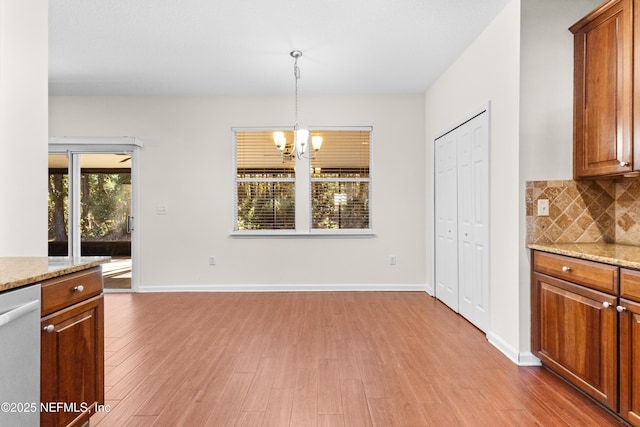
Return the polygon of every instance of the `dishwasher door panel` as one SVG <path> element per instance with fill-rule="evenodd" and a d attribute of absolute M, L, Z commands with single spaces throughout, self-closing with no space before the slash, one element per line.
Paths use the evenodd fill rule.
<path fill-rule="evenodd" d="M 0 293 L 0 426 L 18 427 L 39 425 L 40 413 L 40 304 L 41 289 L 39 284 Z"/>

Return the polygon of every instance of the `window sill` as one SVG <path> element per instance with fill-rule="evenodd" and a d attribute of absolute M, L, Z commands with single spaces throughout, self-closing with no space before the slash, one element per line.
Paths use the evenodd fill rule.
<path fill-rule="evenodd" d="M 375 232 L 372 230 L 315 230 L 302 232 L 281 230 L 262 230 L 248 231 L 234 231 L 230 233 L 230 237 L 235 238 L 312 238 L 372 238 L 376 236 Z"/>

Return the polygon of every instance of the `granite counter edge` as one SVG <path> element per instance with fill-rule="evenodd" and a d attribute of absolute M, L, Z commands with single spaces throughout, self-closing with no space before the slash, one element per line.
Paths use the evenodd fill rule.
<path fill-rule="evenodd" d="M 65 266 L 52 270 L 27 276 L 19 279 L 4 283 L 0 283 L 0 292 L 7 291 L 34 284 L 50 279 L 96 267 L 102 264 L 110 261 L 110 257 L 100 257 L 104 259 L 96 259 L 91 261 L 87 261 L 76 264 Z"/>

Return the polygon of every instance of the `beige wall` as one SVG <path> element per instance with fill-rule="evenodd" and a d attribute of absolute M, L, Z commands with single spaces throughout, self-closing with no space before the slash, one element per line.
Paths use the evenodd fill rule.
<path fill-rule="evenodd" d="M 490 245 L 491 249 L 490 272 L 491 294 L 490 299 L 491 321 L 489 336 L 499 341 L 501 349 L 507 353 L 517 353 L 519 333 L 518 316 L 518 205 L 519 198 L 518 177 L 518 153 L 519 57 L 520 53 L 519 34 L 520 6 L 519 1 L 512 1 L 461 56 L 438 80 L 426 93 L 425 102 L 427 148 L 426 153 L 426 164 L 431 166 L 427 177 L 427 187 L 429 191 L 427 211 L 427 222 L 430 226 L 427 239 L 432 250 L 433 222 L 433 138 L 450 126 L 491 101 L 490 120 Z M 433 284 L 433 257 L 429 256 L 427 267 L 427 276 Z"/>
<path fill-rule="evenodd" d="M 437 133 L 490 100 L 491 104 L 491 271 L 491 327 L 488 336 L 492 343 L 519 364 L 536 363 L 530 352 L 530 294 L 529 263 L 525 240 L 526 229 L 524 196 L 525 181 L 539 179 L 566 179 L 572 174 L 572 116 L 573 42 L 568 27 L 598 4 L 600 0 L 513 0 L 481 35 L 426 93 L 426 135 L 428 145 Z M 432 224 L 432 197 L 427 197 L 427 223 Z M 432 262 L 427 267 L 427 279 L 433 281 Z M 427 189 L 432 189 L 432 173 L 427 173 Z M 432 151 L 428 148 L 426 152 L 428 166 L 432 163 Z M 430 233 L 426 242 L 433 241 Z"/>
<path fill-rule="evenodd" d="M 48 2 L 44 0 L 1 0 L 0 5 L 0 256 L 44 256 L 47 252 L 47 191 L 46 180 L 47 130 L 48 32 Z"/>
<path fill-rule="evenodd" d="M 520 305 L 520 349 L 530 350 L 530 275 L 529 252 L 526 248 L 526 230 L 525 193 L 526 181 L 571 179 L 572 175 L 573 131 L 573 37 L 568 28 L 601 3 L 601 0 L 522 0 L 521 38 L 520 139 L 519 217 L 520 225 L 519 261 Z"/>
<path fill-rule="evenodd" d="M 373 126 L 372 159 L 372 223 L 376 237 L 309 238 L 245 238 L 229 237 L 233 224 L 232 127 L 292 125 L 293 96 L 131 97 L 51 97 L 50 102 L 50 136 L 134 136 L 145 141 L 141 152 L 140 289 L 270 289 L 395 288 L 424 289 L 425 229 L 424 104 L 421 95 L 373 96 L 331 96 L 301 97 L 300 102 L 301 121 L 311 126 Z M 155 215 L 158 204 L 167 205 L 167 215 Z M 389 266 L 389 255 L 397 256 L 397 265 Z M 209 266 L 207 258 L 216 256 L 217 266 Z"/>

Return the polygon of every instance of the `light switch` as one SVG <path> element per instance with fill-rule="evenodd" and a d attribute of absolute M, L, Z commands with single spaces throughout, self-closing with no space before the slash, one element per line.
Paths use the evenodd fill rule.
<path fill-rule="evenodd" d="M 161 204 L 162 205 L 157 205 L 156 210 L 156 214 L 159 215 L 167 215 L 167 205 Z"/>
<path fill-rule="evenodd" d="M 537 202 L 537 215 L 540 216 L 549 216 L 549 200 L 547 199 L 539 199 Z"/>

